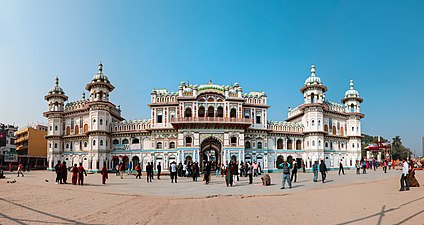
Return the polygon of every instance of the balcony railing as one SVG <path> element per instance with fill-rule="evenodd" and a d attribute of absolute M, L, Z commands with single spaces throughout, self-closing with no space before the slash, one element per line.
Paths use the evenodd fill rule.
<path fill-rule="evenodd" d="M 211 117 L 184 117 L 182 118 L 173 118 L 171 119 L 171 123 L 192 123 L 196 122 L 201 123 L 236 123 L 251 124 L 252 122 L 252 120 L 251 119 L 241 118 L 231 118 Z"/>

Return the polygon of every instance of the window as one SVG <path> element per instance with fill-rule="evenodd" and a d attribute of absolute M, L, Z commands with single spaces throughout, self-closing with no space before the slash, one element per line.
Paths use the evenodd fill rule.
<path fill-rule="evenodd" d="M 52 126 L 51 127 L 50 125 L 49 130 L 52 131 Z"/>
<path fill-rule="evenodd" d="M 162 142 L 157 142 L 156 147 L 156 149 L 162 149 Z"/>
<path fill-rule="evenodd" d="M 315 121 L 313 119 L 311 125 L 312 126 L 316 125 L 315 124 Z"/>
<path fill-rule="evenodd" d="M 89 143 L 85 142 L 84 143 L 84 147 L 87 147 L 87 144 Z"/>
<path fill-rule="evenodd" d="M 250 149 L 251 147 L 251 143 L 248 141 L 245 142 L 245 147 L 246 149 Z"/>
<path fill-rule="evenodd" d="M 230 110 L 230 118 L 236 118 L 236 108 L 235 110 L 234 108 Z"/>
<path fill-rule="evenodd" d="M 311 103 L 314 103 L 315 99 L 315 94 L 313 93 L 311 93 Z"/>
<path fill-rule="evenodd" d="M 250 113 L 249 112 L 245 112 L 244 118 L 249 119 L 250 119 Z"/>
<path fill-rule="evenodd" d="M 277 149 L 283 149 L 283 140 L 282 139 L 278 139 L 277 142 Z"/>
<path fill-rule="evenodd" d="M 231 145 L 233 146 L 237 145 L 237 138 L 235 137 L 231 137 Z"/>
<path fill-rule="evenodd" d="M 185 111 L 185 115 L 184 113 L 185 117 L 192 117 L 192 113 L 191 108 L 187 108 Z"/>
<path fill-rule="evenodd" d="M 97 145 L 96 144 L 96 140 L 93 140 L 93 146 Z"/>
<path fill-rule="evenodd" d="M 157 118 L 157 123 L 162 123 L 162 115 L 158 115 Z"/>
<path fill-rule="evenodd" d="M 74 129 L 74 134 L 77 135 L 79 134 L 79 127 L 77 124 Z"/>
<path fill-rule="evenodd" d="M 260 142 L 257 142 L 257 147 L 258 149 L 262 149 L 262 142 L 258 141 Z"/>
<path fill-rule="evenodd" d="M 51 142 L 50 144 L 49 142 L 49 148 L 53 147 L 52 146 Z"/>
<path fill-rule="evenodd" d="M 99 124 L 102 125 L 103 125 L 103 121 L 104 120 L 100 119 Z"/>
<path fill-rule="evenodd" d="M 93 123 L 97 122 L 96 121 L 96 119 L 93 119 Z"/>
<path fill-rule="evenodd" d="M 222 107 L 218 107 L 217 112 L 217 117 L 221 117 L 222 119 L 223 115 L 223 108 Z"/>
<path fill-rule="evenodd" d="M 175 142 L 170 142 L 169 148 L 172 149 L 176 148 L 175 147 Z"/>
<path fill-rule="evenodd" d="M 55 150 L 57 147 L 57 143 L 55 143 L 54 146 Z"/>
<path fill-rule="evenodd" d="M 322 121 L 318 120 L 318 126 L 321 126 L 321 122 Z"/>
<path fill-rule="evenodd" d="M 318 141 L 318 146 L 321 147 L 321 140 Z"/>
<path fill-rule="evenodd" d="M 139 144 L 140 142 L 138 138 L 134 138 L 132 141 L 132 144 Z"/>
<path fill-rule="evenodd" d="M 312 140 L 312 145 L 314 148 L 315 144 L 315 140 Z"/>
<path fill-rule="evenodd" d="M 328 146 L 328 142 L 325 142 L 325 147 L 328 148 L 329 144 Z"/>
<path fill-rule="evenodd" d="M 67 150 L 69 147 L 69 143 L 65 143 L 67 144 L 65 145 Z"/>
<path fill-rule="evenodd" d="M 352 133 L 354 131 L 354 127 L 352 127 Z"/>
<path fill-rule="evenodd" d="M 212 106 L 211 105 L 208 109 L 208 117 L 214 117 L 214 107 Z"/>
<path fill-rule="evenodd" d="M 100 140 L 100 146 L 103 146 L 103 140 Z"/>
<path fill-rule="evenodd" d="M 119 140 L 118 139 L 114 139 L 113 142 L 114 146 L 115 145 L 119 144 Z"/>
<path fill-rule="evenodd" d="M 261 124 L 261 116 L 257 115 L 256 118 L 256 122 L 257 124 Z"/>
<path fill-rule="evenodd" d="M 293 144 L 292 140 L 288 140 L 287 143 L 287 148 L 288 150 L 292 150 L 293 148 Z"/>
<path fill-rule="evenodd" d="M 129 144 L 129 140 L 128 139 L 124 139 L 122 142 L 122 144 Z"/>
<path fill-rule="evenodd" d="M 56 125 L 55 127 L 55 131 L 57 131 L 58 130 L 58 126 Z"/>
<path fill-rule="evenodd" d="M 70 146 L 70 150 L 73 150 L 73 145 L 71 141 Z"/>
<path fill-rule="evenodd" d="M 199 107 L 198 113 L 198 117 L 205 117 L 205 109 L 202 105 L 201 107 Z"/>
<path fill-rule="evenodd" d="M 191 146 L 192 144 L 192 138 L 191 137 L 187 137 L 185 138 L 186 142 L 186 146 Z"/>
<path fill-rule="evenodd" d="M 66 128 L 66 135 L 70 135 L 70 127 L 68 125 Z"/>

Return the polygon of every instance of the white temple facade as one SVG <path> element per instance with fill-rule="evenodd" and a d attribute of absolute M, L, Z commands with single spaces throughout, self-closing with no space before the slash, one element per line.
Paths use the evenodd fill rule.
<path fill-rule="evenodd" d="M 244 93 L 238 82 L 230 86 L 218 85 L 211 82 L 199 85 L 191 85 L 181 82 L 176 91 L 172 93 L 166 89 L 153 89 L 151 93 L 151 102 L 148 106 L 151 112 L 150 119 L 140 120 L 124 120 L 119 107 L 109 101 L 109 96 L 114 87 L 103 73 L 103 65 L 99 64 L 97 73 L 86 87 L 89 97 L 83 93 L 81 100 L 74 102 L 67 102 L 68 98 L 60 87 L 58 77 L 54 86 L 45 97 L 49 107 L 44 115 L 48 120 L 48 165 L 50 170 L 58 160 L 66 161 L 68 165 L 81 162 L 88 171 L 99 172 L 104 162 L 112 170 L 120 161 L 127 165 L 130 160 L 134 168 L 137 163 L 141 163 L 144 169 L 148 162 L 152 162 L 156 165 L 161 162 L 163 170 L 167 171 L 169 164 L 173 161 L 180 163 L 212 161 L 219 164 L 226 163 L 232 160 L 239 162 L 258 162 L 264 172 L 279 172 L 278 166 L 285 158 L 289 161 L 296 160 L 299 167 L 303 165 L 309 170 L 315 160 L 324 160 L 329 168 L 338 168 L 340 160 L 347 167 L 354 167 L 355 161 L 361 158 L 361 119 L 365 116 L 359 111 L 362 100 L 352 81 L 340 104 L 326 100 L 325 95 L 327 88 L 315 74 L 315 66 L 311 66 L 311 73 L 300 90 L 304 98 L 303 104 L 289 110 L 287 119 L 283 122 L 269 121 L 267 113 L 268 108 L 266 92 L 256 92 Z"/>

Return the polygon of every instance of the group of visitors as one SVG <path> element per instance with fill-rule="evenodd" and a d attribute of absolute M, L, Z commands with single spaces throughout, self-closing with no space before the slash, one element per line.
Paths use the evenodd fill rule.
<path fill-rule="evenodd" d="M 402 161 L 402 173 L 400 181 L 401 185 L 401 187 L 399 191 L 409 191 L 410 189 L 410 187 L 420 187 L 420 185 L 416 178 L 415 177 L 415 169 L 414 164 L 412 160 L 408 163 L 406 158 L 405 157 Z"/>
<path fill-rule="evenodd" d="M 72 184 L 75 185 L 77 184 L 77 180 L 78 181 L 78 185 L 83 185 L 84 181 L 84 175 L 87 176 L 87 175 L 86 171 L 82 165 L 80 162 L 78 167 L 75 163 L 71 171 L 72 173 Z"/>

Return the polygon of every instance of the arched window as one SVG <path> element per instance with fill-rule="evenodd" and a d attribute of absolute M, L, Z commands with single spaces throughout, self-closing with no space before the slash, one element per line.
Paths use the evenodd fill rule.
<path fill-rule="evenodd" d="M 352 103 L 350 107 L 351 112 L 352 112 L 356 111 L 354 109 L 354 104 Z"/>
<path fill-rule="evenodd" d="M 277 167 L 278 169 L 282 169 L 283 168 L 279 165 L 282 164 L 284 161 L 284 157 L 280 155 L 277 157 L 277 161 L 276 164 L 277 162 Z"/>
<path fill-rule="evenodd" d="M 80 134 L 79 133 L 79 127 L 77 124 L 74 129 L 75 136 L 76 135 Z"/>
<path fill-rule="evenodd" d="M 236 118 L 236 109 L 232 108 L 230 111 L 230 118 Z"/>
<path fill-rule="evenodd" d="M 318 120 L 318 127 L 321 126 L 321 120 Z"/>
<path fill-rule="evenodd" d="M 344 136 L 344 127 L 341 127 L 340 134 L 342 136 Z"/>
<path fill-rule="evenodd" d="M 325 147 L 328 148 L 329 146 L 328 142 L 325 142 Z"/>
<path fill-rule="evenodd" d="M 124 139 L 122 142 L 122 144 L 129 144 L 129 140 L 128 139 Z"/>
<path fill-rule="evenodd" d="M 199 107 L 198 113 L 198 117 L 205 117 L 205 109 L 202 105 L 201 107 Z"/>
<path fill-rule="evenodd" d="M 84 142 L 84 147 L 87 147 L 87 142 Z"/>
<path fill-rule="evenodd" d="M 333 126 L 332 133 L 334 135 L 336 135 L 337 131 L 336 126 Z"/>
<path fill-rule="evenodd" d="M 119 140 L 118 139 L 114 139 L 113 141 L 113 145 L 115 145 L 119 144 Z"/>
<path fill-rule="evenodd" d="M 191 108 L 186 108 L 185 112 L 184 116 L 185 114 L 185 117 L 192 117 L 192 112 Z"/>
<path fill-rule="evenodd" d="M 314 103 L 315 101 L 315 94 L 313 93 L 311 93 L 311 103 Z"/>
<path fill-rule="evenodd" d="M 324 126 L 324 130 L 327 134 L 328 132 L 328 125 L 326 123 Z"/>
<path fill-rule="evenodd" d="M 246 149 L 250 149 L 251 148 L 251 144 L 250 141 L 246 141 L 245 143 L 245 147 Z"/>
<path fill-rule="evenodd" d="M 311 126 L 314 126 L 315 125 L 315 121 L 313 120 L 312 119 Z"/>
<path fill-rule="evenodd" d="M 99 122 L 100 125 L 103 125 L 103 119 L 100 119 Z"/>
<path fill-rule="evenodd" d="M 213 106 L 209 106 L 208 109 L 208 117 L 214 117 L 214 107 Z"/>
<path fill-rule="evenodd" d="M 293 148 L 293 144 L 292 140 L 288 140 L 287 143 L 287 148 L 288 150 L 292 150 Z"/>
<path fill-rule="evenodd" d="M 157 142 L 156 147 L 156 149 L 162 149 L 162 142 Z"/>
<path fill-rule="evenodd" d="M 55 127 L 55 131 L 57 131 L 58 130 L 58 126 L 56 125 Z"/>
<path fill-rule="evenodd" d="M 70 127 L 68 125 L 66 128 L 66 135 L 70 135 Z"/>
<path fill-rule="evenodd" d="M 84 129 L 83 127 L 84 133 L 86 133 L 88 132 L 88 124 L 84 124 Z"/>
<path fill-rule="evenodd" d="M 138 138 L 134 138 L 133 140 L 132 138 L 132 144 L 139 144 L 140 142 Z"/>
<path fill-rule="evenodd" d="M 100 146 L 103 146 L 103 140 L 100 140 Z"/>
<path fill-rule="evenodd" d="M 57 143 L 54 143 L 54 147 L 56 150 L 57 146 Z"/>
<path fill-rule="evenodd" d="M 175 142 L 170 142 L 169 147 L 170 149 L 174 149 L 175 147 Z"/>
<path fill-rule="evenodd" d="M 217 110 L 217 117 L 221 117 L 222 119 L 223 115 L 223 107 L 219 106 Z"/>
<path fill-rule="evenodd" d="M 262 142 L 258 141 L 260 142 L 257 142 L 257 149 L 262 149 Z"/>
<path fill-rule="evenodd" d="M 278 139 L 277 142 L 277 149 L 283 149 L 283 140 L 282 139 Z"/>
<path fill-rule="evenodd" d="M 235 137 L 231 137 L 231 144 L 232 146 L 236 146 L 237 144 L 237 138 Z"/>
<path fill-rule="evenodd" d="M 97 145 L 96 144 L 96 140 L 93 140 L 93 146 Z"/>
<path fill-rule="evenodd" d="M 192 144 L 192 138 L 191 137 L 187 137 L 185 138 L 186 144 L 186 146 L 190 147 Z"/>
<path fill-rule="evenodd" d="M 296 143 L 296 148 L 297 150 L 301 150 L 302 149 L 302 145 L 300 140 L 297 140 Z"/>

